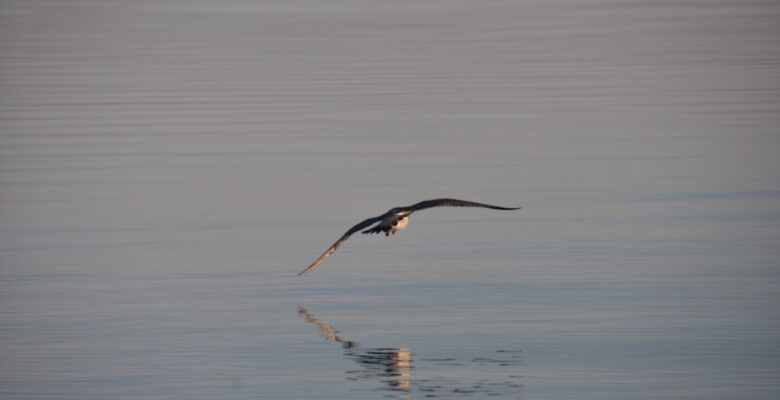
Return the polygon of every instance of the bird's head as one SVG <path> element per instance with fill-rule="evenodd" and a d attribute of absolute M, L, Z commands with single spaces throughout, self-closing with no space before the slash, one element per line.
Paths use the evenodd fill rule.
<path fill-rule="evenodd" d="M 406 216 L 410 215 L 410 212 L 407 210 L 402 209 L 404 208 L 393 208 L 391 211 L 394 215 L 402 217 L 406 217 Z"/>

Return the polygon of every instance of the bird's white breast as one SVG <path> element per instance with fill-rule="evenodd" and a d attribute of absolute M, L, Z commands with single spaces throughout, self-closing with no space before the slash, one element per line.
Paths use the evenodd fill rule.
<path fill-rule="evenodd" d="M 409 217 L 407 216 L 399 220 L 396 226 L 394 226 L 393 230 L 397 232 L 398 231 L 405 229 L 409 222 Z"/>

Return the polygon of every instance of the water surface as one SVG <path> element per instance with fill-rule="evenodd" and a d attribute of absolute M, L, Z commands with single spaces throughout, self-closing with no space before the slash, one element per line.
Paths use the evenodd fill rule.
<path fill-rule="evenodd" d="M 780 50 L 777 46 L 779 6 L 770 1 L 462 1 L 442 2 L 260 1 L 6 1 L 0 9 L 0 395 L 4 399 L 215 399 L 521 398 L 526 399 L 773 399 L 779 391 L 780 217 Z M 318 269 L 301 277 L 295 276 L 353 224 L 394 207 L 436 197 L 453 197 L 524 209 L 514 212 L 474 209 L 435 209 L 415 214 L 408 229 L 391 238 L 356 235 Z"/>

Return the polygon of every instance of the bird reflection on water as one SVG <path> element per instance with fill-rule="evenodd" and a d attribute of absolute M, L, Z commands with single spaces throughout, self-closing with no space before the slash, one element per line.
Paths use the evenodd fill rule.
<path fill-rule="evenodd" d="M 413 367 L 412 354 L 410 348 L 364 348 L 357 342 L 343 338 L 333 326 L 319 319 L 304 307 L 298 307 L 298 315 L 308 323 L 318 326 L 321 338 L 340 343 L 343 350 L 344 357 L 357 363 L 362 369 L 346 371 L 346 380 L 379 380 L 382 384 L 381 390 L 403 392 L 397 399 L 410 399 L 413 391 L 427 398 L 481 395 L 493 397 L 512 396 L 519 399 L 522 386 L 518 381 L 523 376 L 512 373 L 506 374 L 505 368 L 522 366 L 521 351 L 500 349 L 487 356 L 469 358 L 469 362 L 460 361 L 456 358 L 432 358 L 416 360 Z M 448 377 L 440 375 L 422 376 L 433 370 L 437 372 L 448 371 L 459 378 Z M 474 380 L 463 382 L 463 368 L 469 369 L 465 375 L 471 376 Z M 417 372 L 413 384 L 411 373 L 414 368 Z"/>
<path fill-rule="evenodd" d="M 317 318 L 305 308 L 299 306 L 298 313 L 308 323 L 316 325 L 320 328 L 320 335 L 327 340 L 341 343 L 345 357 L 358 363 L 364 369 L 347 372 L 347 379 L 353 380 L 378 378 L 388 385 L 387 389 L 408 392 L 411 388 L 410 380 L 412 365 L 411 351 L 407 348 L 362 348 L 358 342 L 344 339 L 338 335 L 338 331 L 329 324 Z"/>

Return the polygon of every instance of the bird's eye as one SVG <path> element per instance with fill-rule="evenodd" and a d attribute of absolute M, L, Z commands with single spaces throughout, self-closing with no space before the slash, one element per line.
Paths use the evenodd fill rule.
<path fill-rule="evenodd" d="M 394 226 L 397 226 L 399 222 L 398 221 L 395 221 L 395 223 L 394 221 L 392 225 Z"/>

